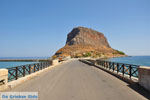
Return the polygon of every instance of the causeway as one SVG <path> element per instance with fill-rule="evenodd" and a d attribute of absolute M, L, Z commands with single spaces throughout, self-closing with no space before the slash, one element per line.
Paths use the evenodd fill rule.
<path fill-rule="evenodd" d="M 111 75 L 104 71 L 92 66 L 90 66 L 79 61 L 75 59 L 73 60 L 67 61 L 54 67 L 50 69 L 45 71 L 37 76 L 33 77 L 34 78 L 23 83 L 15 88 L 7 90 L 8 91 L 21 92 L 38 92 L 39 98 L 38 100 L 147 100 L 147 98 L 146 98 L 137 92 L 130 88 L 129 84 L 128 84 L 121 80 Z"/>

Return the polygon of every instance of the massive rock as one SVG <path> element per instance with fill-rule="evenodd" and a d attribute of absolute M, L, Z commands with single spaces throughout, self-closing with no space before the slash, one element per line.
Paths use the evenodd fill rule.
<path fill-rule="evenodd" d="M 77 27 L 79 28 L 74 28 L 68 35 L 66 44 L 69 45 L 79 45 L 77 44 L 82 45 L 88 45 L 99 46 L 97 47 L 101 46 L 105 46 L 109 48 L 110 47 L 108 43 L 106 38 L 105 38 L 104 34 L 101 33 L 94 30 L 82 27 Z"/>
<path fill-rule="evenodd" d="M 124 53 L 114 49 L 112 49 L 107 41 L 107 40 L 103 33 L 96 31 L 95 30 L 83 27 L 79 27 L 75 28 L 68 34 L 66 44 L 63 48 L 59 49 L 55 54 L 55 57 L 64 57 L 68 56 L 75 57 L 89 57 L 87 56 L 96 57 L 115 57 L 122 56 L 126 55 Z"/>

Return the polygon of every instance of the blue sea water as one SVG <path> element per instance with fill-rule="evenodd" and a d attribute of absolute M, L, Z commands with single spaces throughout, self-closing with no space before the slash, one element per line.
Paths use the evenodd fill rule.
<path fill-rule="evenodd" d="M 50 57 L 48 57 L 0 57 L 0 59 L 46 59 Z"/>
<path fill-rule="evenodd" d="M 8 62 L 2 61 L 4 62 L 0 62 L 0 68 L 9 68 L 18 66 L 23 65 L 35 63 L 38 63 L 36 62 Z M 48 57 L 0 57 L 0 59 L 46 59 L 50 57 Z"/>
<path fill-rule="evenodd" d="M 150 56 L 131 56 L 127 57 L 123 57 L 113 58 L 108 59 L 108 61 L 122 63 L 131 64 L 143 66 L 150 66 Z"/>
<path fill-rule="evenodd" d="M 35 63 L 38 63 L 36 62 L 0 62 L 0 68 L 9 68 L 18 66 L 23 65 Z"/>
<path fill-rule="evenodd" d="M 113 58 L 108 59 L 108 61 L 122 63 L 131 64 L 145 66 L 150 66 L 150 56 L 133 56 L 129 57 L 125 57 Z M 38 62 L 0 62 L 0 68 L 8 68 L 17 66 L 22 65 L 36 63 Z M 0 59 L 46 59 L 50 57 L 48 57 L 0 57 Z"/>

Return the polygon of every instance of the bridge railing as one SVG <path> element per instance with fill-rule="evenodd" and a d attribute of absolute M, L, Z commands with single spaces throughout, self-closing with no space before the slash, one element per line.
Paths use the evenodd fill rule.
<path fill-rule="evenodd" d="M 112 70 L 113 72 L 116 71 L 117 73 L 121 73 L 124 77 L 124 75 L 128 75 L 130 79 L 132 77 L 137 77 L 138 79 L 138 67 L 140 66 L 136 65 L 129 64 L 119 63 L 113 62 L 101 60 L 96 60 L 96 62 L 99 66 L 100 65 L 105 68 L 109 70 Z"/>
<path fill-rule="evenodd" d="M 20 78 L 33 73 L 46 68 L 50 66 L 51 64 L 51 62 L 49 61 L 45 61 L 47 62 L 42 62 L 38 63 L 30 64 L 19 66 L 10 68 L 6 68 L 8 69 L 8 82 L 19 79 Z"/>
<path fill-rule="evenodd" d="M 91 65 L 96 65 L 94 64 L 99 65 L 104 68 L 108 70 L 110 70 L 117 73 L 118 74 L 122 74 L 124 76 L 128 76 L 131 80 L 132 77 L 137 78 L 139 77 L 138 69 L 140 66 L 139 65 L 127 64 L 122 63 L 112 62 L 104 60 L 96 59 L 98 60 L 86 59 L 83 60 L 79 60 L 85 63 L 87 63 Z M 89 61 L 91 63 L 88 63 Z M 87 60 L 88 62 L 86 62 Z"/>

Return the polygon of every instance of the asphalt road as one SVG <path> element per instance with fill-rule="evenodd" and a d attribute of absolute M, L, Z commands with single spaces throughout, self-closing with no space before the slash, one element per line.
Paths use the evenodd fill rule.
<path fill-rule="evenodd" d="M 34 92 L 38 92 L 39 96 L 39 100 L 147 100 L 147 99 L 129 87 L 128 88 L 128 84 L 109 74 L 101 70 L 83 63 L 76 60 L 72 60 L 65 63 L 59 65 L 51 69 L 44 72 L 30 80 L 25 82 L 22 84 L 13 89 L 12 89 L 8 91 L 23 92 L 29 92 L 27 91 Z"/>

